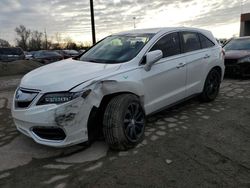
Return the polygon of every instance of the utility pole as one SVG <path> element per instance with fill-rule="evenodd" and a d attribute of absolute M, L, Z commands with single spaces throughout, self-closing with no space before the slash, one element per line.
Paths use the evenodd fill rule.
<path fill-rule="evenodd" d="M 93 0 L 90 0 L 90 4 L 91 18 L 92 33 L 92 40 L 93 46 L 96 42 L 95 29 L 94 11 Z"/>

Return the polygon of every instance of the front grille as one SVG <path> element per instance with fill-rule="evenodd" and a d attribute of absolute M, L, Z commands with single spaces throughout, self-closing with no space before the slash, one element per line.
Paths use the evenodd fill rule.
<path fill-rule="evenodd" d="M 18 108 L 25 108 L 29 107 L 32 102 L 38 94 L 39 92 L 32 90 L 25 89 L 21 88 L 20 88 L 16 91 L 15 100 L 15 107 Z"/>
<path fill-rule="evenodd" d="M 43 139 L 49 140 L 60 141 L 65 139 L 66 137 L 65 133 L 64 132 L 61 128 L 53 127 L 45 127 L 47 128 L 41 127 L 34 127 L 32 130 L 34 134 Z"/>
<path fill-rule="evenodd" d="M 225 59 L 225 65 L 233 65 L 237 64 L 237 61 L 239 60 L 235 59 Z"/>

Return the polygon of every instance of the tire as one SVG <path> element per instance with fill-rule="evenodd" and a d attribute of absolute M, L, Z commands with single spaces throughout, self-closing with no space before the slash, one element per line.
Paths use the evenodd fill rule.
<path fill-rule="evenodd" d="M 140 142 L 141 142 L 144 137 L 145 123 L 145 114 L 141 106 L 139 99 L 135 95 L 129 94 L 123 94 L 113 98 L 108 104 L 105 111 L 103 121 L 103 132 L 105 140 L 111 149 L 124 151 L 134 147 Z"/>
<path fill-rule="evenodd" d="M 220 74 L 216 69 L 212 69 L 209 73 L 206 79 L 204 86 L 203 91 L 200 96 L 201 100 L 204 102 L 210 102 L 214 100 L 217 96 L 219 92 L 221 82 L 221 78 Z"/>

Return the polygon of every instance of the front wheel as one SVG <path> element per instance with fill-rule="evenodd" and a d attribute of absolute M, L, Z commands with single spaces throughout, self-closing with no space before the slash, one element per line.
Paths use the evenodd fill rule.
<path fill-rule="evenodd" d="M 221 78 L 220 74 L 217 70 L 213 69 L 209 72 L 209 73 L 206 79 L 204 87 L 200 97 L 202 101 L 207 102 L 213 101 L 217 96 L 219 92 L 221 80 Z"/>
<path fill-rule="evenodd" d="M 145 124 L 145 115 L 140 103 L 139 99 L 135 95 L 129 94 L 123 94 L 113 98 L 108 104 L 104 114 L 103 125 L 103 133 L 106 141 L 110 148 L 117 150 L 127 150 L 135 146 L 142 140 L 144 136 Z"/>

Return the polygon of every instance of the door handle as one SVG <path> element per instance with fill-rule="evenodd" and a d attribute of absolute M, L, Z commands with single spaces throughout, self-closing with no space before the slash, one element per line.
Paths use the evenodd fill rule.
<path fill-rule="evenodd" d="M 184 67 L 185 65 L 185 63 L 180 63 L 176 66 L 178 69 Z"/>
<path fill-rule="evenodd" d="M 204 57 L 204 59 L 210 58 L 210 55 L 206 54 Z"/>

